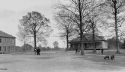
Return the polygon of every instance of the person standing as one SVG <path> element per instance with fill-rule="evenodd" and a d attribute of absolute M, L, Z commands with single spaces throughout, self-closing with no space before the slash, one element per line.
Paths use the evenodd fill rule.
<path fill-rule="evenodd" d="M 41 50 L 39 49 L 41 48 L 37 48 L 37 55 L 40 55 Z"/>
<path fill-rule="evenodd" d="M 78 52 L 78 48 L 76 48 L 75 51 L 76 54 Z"/>

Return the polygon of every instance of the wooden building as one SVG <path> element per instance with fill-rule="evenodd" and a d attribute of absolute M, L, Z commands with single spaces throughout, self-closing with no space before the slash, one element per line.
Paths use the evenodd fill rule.
<path fill-rule="evenodd" d="M 108 48 L 108 44 L 106 40 L 105 40 L 103 36 L 101 36 L 95 35 L 95 41 L 93 41 L 93 37 L 92 34 L 84 34 L 82 43 L 84 47 L 84 49 L 90 50 L 94 49 L 94 42 L 96 46 L 96 49 L 107 49 Z M 80 49 L 80 43 L 81 45 L 80 37 L 73 39 L 69 42 L 70 44 L 70 50 L 73 50 L 77 48 L 78 49 Z"/>
<path fill-rule="evenodd" d="M 13 36 L 2 31 L 0 31 L 0 53 L 9 53 L 14 51 L 15 49 L 15 41 L 16 37 Z"/>

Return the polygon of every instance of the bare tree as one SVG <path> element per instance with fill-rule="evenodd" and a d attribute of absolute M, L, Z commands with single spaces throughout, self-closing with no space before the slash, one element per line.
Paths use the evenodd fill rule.
<path fill-rule="evenodd" d="M 59 44 L 58 41 L 54 41 L 53 44 L 54 48 L 57 49 L 59 48 Z"/>
<path fill-rule="evenodd" d="M 44 32 L 47 30 L 45 30 L 48 26 L 49 19 L 47 19 L 43 14 L 42 16 L 39 12 L 33 11 L 31 13 L 30 11 L 27 15 L 23 16 L 21 20 L 20 19 L 21 26 L 23 26 L 25 31 L 26 31 L 28 35 L 33 35 L 34 39 L 34 50 L 36 47 L 36 42 L 37 40 L 36 39 L 38 35 L 45 35 L 43 34 L 47 32 Z"/>
<path fill-rule="evenodd" d="M 87 25 L 91 28 L 88 29 L 91 29 L 87 32 L 92 32 L 92 37 L 94 45 L 94 49 L 93 52 L 96 53 L 96 45 L 95 38 L 95 34 L 99 34 L 99 30 L 96 24 L 97 24 L 99 19 L 100 19 L 99 16 L 100 16 L 102 12 L 99 11 L 100 2 L 99 4 L 99 2 L 95 0 L 91 0 L 91 2 L 90 7 L 91 7 L 89 11 L 91 12 L 89 14 L 86 18 L 86 23 L 89 23 L 89 25 Z M 98 3 L 97 4 L 97 2 L 98 2 Z"/>
<path fill-rule="evenodd" d="M 88 30 L 88 26 L 85 22 L 85 17 L 88 16 L 89 12 L 90 4 L 91 4 L 91 0 L 69 0 L 70 2 L 70 4 L 69 5 L 65 5 L 61 4 L 62 5 L 58 6 L 59 9 L 64 10 L 64 11 L 70 13 L 68 15 L 66 14 L 67 15 L 64 14 L 60 16 L 70 19 L 72 22 L 72 23 L 76 25 L 76 28 L 75 28 L 78 32 L 80 36 L 81 48 L 81 55 L 84 55 L 84 51 L 83 38 L 83 33 L 84 33 Z"/>
<path fill-rule="evenodd" d="M 61 38 L 65 38 L 66 40 L 67 47 L 66 50 L 70 49 L 69 48 L 69 38 L 74 35 L 72 35 L 73 30 L 73 26 L 75 26 L 71 23 L 73 22 L 69 20 L 71 19 L 60 16 L 63 14 L 67 14 L 67 15 L 69 14 L 63 11 L 61 11 L 57 13 L 56 12 L 55 19 L 57 23 L 57 26 L 59 30 L 63 30 L 63 32 L 61 32 L 60 36 Z"/>
<path fill-rule="evenodd" d="M 19 32 L 17 33 L 18 39 L 22 42 L 24 43 L 22 44 L 26 44 L 29 40 L 27 36 L 27 32 L 25 32 L 24 28 L 22 26 L 18 25 Z"/>
<path fill-rule="evenodd" d="M 105 14 L 107 14 L 109 18 L 114 20 L 114 25 L 109 26 L 111 27 L 111 26 L 115 28 L 116 41 L 116 45 L 117 49 L 116 53 L 120 53 L 119 50 L 119 46 L 118 39 L 119 41 L 118 36 L 119 38 L 118 32 L 119 34 L 118 29 L 124 21 L 124 18 L 118 15 L 125 11 L 124 8 L 125 4 L 125 0 L 104 0 L 104 3 L 101 4 L 101 7 Z M 109 14 L 110 14 L 110 15 L 109 16 Z"/>

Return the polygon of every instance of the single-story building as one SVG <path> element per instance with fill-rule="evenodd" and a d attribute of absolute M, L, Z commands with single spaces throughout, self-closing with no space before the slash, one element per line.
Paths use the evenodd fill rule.
<path fill-rule="evenodd" d="M 9 53 L 15 51 L 15 41 L 16 37 L 13 36 L 2 31 L 0 31 L 0 53 Z"/>
<path fill-rule="evenodd" d="M 94 43 L 96 45 L 96 49 L 108 49 L 108 44 L 106 40 L 105 40 L 103 36 L 95 35 L 95 41 L 93 41 L 93 35 L 91 34 L 84 34 L 82 43 L 84 47 L 84 49 L 90 50 L 94 49 Z M 73 39 L 69 42 L 70 46 L 70 50 L 73 50 L 77 48 L 78 49 L 80 49 L 81 41 L 80 42 L 80 37 L 76 37 L 78 38 Z"/>

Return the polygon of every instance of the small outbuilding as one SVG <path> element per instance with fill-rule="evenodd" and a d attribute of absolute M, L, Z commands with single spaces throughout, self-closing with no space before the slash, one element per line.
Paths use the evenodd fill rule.
<path fill-rule="evenodd" d="M 95 39 L 93 42 L 93 35 L 91 34 L 84 34 L 82 43 L 84 47 L 85 50 L 93 50 L 94 49 L 94 45 L 97 47 L 95 48 L 100 50 L 101 49 L 108 49 L 108 44 L 106 40 L 105 40 L 103 36 L 95 35 Z M 70 50 L 80 49 L 81 41 L 80 42 L 80 37 L 73 39 L 69 42 L 70 46 Z"/>

